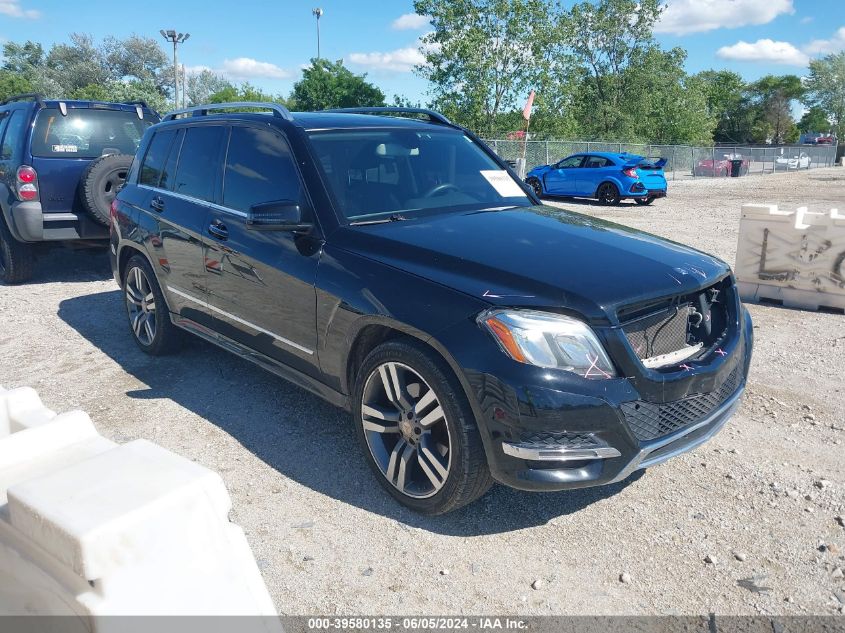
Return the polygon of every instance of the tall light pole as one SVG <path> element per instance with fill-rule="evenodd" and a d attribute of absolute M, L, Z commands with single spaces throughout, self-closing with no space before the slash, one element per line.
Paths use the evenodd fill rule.
<path fill-rule="evenodd" d="M 161 34 L 166 41 L 172 42 L 173 46 L 174 89 L 174 98 L 175 108 L 178 109 L 179 105 L 179 68 L 177 60 L 177 45 L 186 42 L 191 35 L 188 33 L 179 33 L 171 28 L 170 30 L 160 30 Z"/>
<path fill-rule="evenodd" d="M 320 8 L 314 8 L 311 13 L 316 17 L 317 31 L 317 59 L 321 59 L 320 48 L 320 18 L 323 14 L 323 10 Z"/>

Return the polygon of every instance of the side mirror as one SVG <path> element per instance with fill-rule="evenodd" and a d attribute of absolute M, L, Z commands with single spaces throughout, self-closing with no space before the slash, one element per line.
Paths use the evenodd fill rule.
<path fill-rule="evenodd" d="M 288 200 L 263 203 L 254 205 L 248 211 L 246 223 L 247 228 L 253 230 L 270 230 L 294 232 L 309 232 L 314 225 L 310 222 L 304 222 L 302 218 L 302 210 L 299 204 Z"/>

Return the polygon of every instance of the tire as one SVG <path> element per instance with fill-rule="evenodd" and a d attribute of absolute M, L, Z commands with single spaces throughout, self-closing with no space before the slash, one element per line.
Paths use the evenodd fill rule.
<path fill-rule="evenodd" d="M 179 349 L 181 342 L 181 332 L 172 324 L 163 294 L 148 261 L 142 255 L 133 255 L 127 264 L 123 280 L 124 298 L 130 331 L 138 347 L 147 354 L 154 356 L 161 356 L 173 353 Z"/>
<path fill-rule="evenodd" d="M 652 196 L 648 196 L 644 198 L 634 198 L 636 204 L 643 206 L 650 205 L 656 199 Z"/>
<path fill-rule="evenodd" d="M 541 182 L 535 178 L 531 178 L 526 181 L 526 183 L 533 188 L 535 194 L 538 198 L 542 198 L 544 194 Z"/>
<path fill-rule="evenodd" d="M 7 284 L 15 284 L 27 281 L 32 277 L 35 259 L 33 245 L 17 241 L 11 234 L 4 220 L 0 216 L 0 282 Z"/>
<path fill-rule="evenodd" d="M 612 183 L 607 182 L 600 185 L 597 191 L 597 198 L 601 204 L 612 206 L 618 205 L 621 200 L 618 188 Z"/>
<path fill-rule="evenodd" d="M 438 515 L 453 511 L 474 501 L 483 495 L 493 483 L 482 442 L 472 410 L 459 383 L 445 361 L 427 348 L 408 339 L 397 339 L 381 344 L 366 357 L 357 373 L 354 390 L 353 417 L 357 435 L 367 460 L 380 484 L 400 503 L 421 514 Z M 403 394 L 399 399 L 393 395 L 397 382 Z"/>
<path fill-rule="evenodd" d="M 108 226 L 110 222 L 110 207 L 119 189 L 125 182 L 133 157 L 128 155 L 118 154 L 113 154 L 94 159 L 83 174 L 81 181 L 81 197 L 83 206 L 92 218 L 103 225 Z"/>

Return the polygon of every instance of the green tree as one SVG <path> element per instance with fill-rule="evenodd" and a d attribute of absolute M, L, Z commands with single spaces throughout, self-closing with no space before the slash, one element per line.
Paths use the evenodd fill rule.
<path fill-rule="evenodd" d="M 642 57 L 635 59 L 625 72 L 633 76 L 626 78 L 627 92 L 625 101 L 634 111 L 631 126 L 632 133 L 630 137 L 657 144 L 671 144 L 675 143 L 704 144 L 711 142 L 716 121 L 707 109 L 707 94 L 698 81 L 687 76 L 684 70 L 686 51 L 678 47 L 666 52 L 656 47 L 635 54 Z"/>
<path fill-rule="evenodd" d="M 204 70 L 199 73 L 190 75 L 187 82 L 187 97 L 190 105 L 197 105 L 208 103 L 212 95 L 219 93 L 229 88 L 235 88 L 227 79 L 208 70 Z"/>
<path fill-rule="evenodd" d="M 3 69 L 0 72 L 0 101 L 4 100 L 10 96 L 20 94 L 32 92 L 33 88 L 29 81 L 23 75 Z"/>
<path fill-rule="evenodd" d="M 819 60 L 811 61 L 809 67 L 809 75 L 806 81 L 806 94 L 805 101 L 808 105 L 820 108 L 828 117 L 840 139 L 845 138 L 845 51 L 829 55 Z"/>
<path fill-rule="evenodd" d="M 713 137 L 716 142 L 731 143 L 744 143 L 751 141 L 751 131 L 754 120 L 754 114 L 747 93 L 747 84 L 738 73 L 725 70 L 707 70 L 694 75 L 690 80 L 704 93 L 707 113 L 715 122 Z"/>
<path fill-rule="evenodd" d="M 777 76 L 773 75 L 767 75 L 751 84 L 748 89 L 757 113 L 753 131 L 754 140 L 758 142 L 770 142 L 774 144 L 779 144 L 797 141 L 799 134 L 791 113 L 792 102 L 801 98 L 804 93 L 804 88 L 800 78 L 794 75 Z"/>
<path fill-rule="evenodd" d="M 3 69 L 25 77 L 29 77 L 34 69 L 42 65 L 44 60 L 44 51 L 42 45 L 28 40 L 23 44 L 19 44 L 11 41 L 3 43 Z"/>
<path fill-rule="evenodd" d="M 418 14 L 431 16 L 433 31 L 424 37 L 421 50 L 427 62 L 415 71 L 432 84 L 433 105 L 454 120 L 477 130 L 488 129 L 499 114 L 521 105 L 531 88 L 537 88 L 546 65 L 553 55 L 552 38 L 551 2 L 545 0 L 415 0 L 414 7 Z"/>
<path fill-rule="evenodd" d="M 296 109 L 307 111 L 315 111 L 331 108 L 369 106 L 385 106 L 385 95 L 379 88 L 366 81 L 366 75 L 356 75 L 343 66 L 342 60 L 331 62 L 325 59 L 312 59 L 310 66 L 304 69 L 302 79 L 295 83 L 290 100 Z"/>
<path fill-rule="evenodd" d="M 640 115 L 630 97 L 638 90 L 635 86 L 645 80 L 643 75 L 654 72 L 643 63 L 653 57 L 658 48 L 653 36 L 653 29 L 662 11 L 659 0 L 600 0 L 596 2 L 582 2 L 573 6 L 569 12 L 561 14 L 558 21 L 558 32 L 571 49 L 572 59 L 582 78 L 578 102 L 579 115 L 588 134 L 609 138 L 630 139 Z"/>
<path fill-rule="evenodd" d="M 828 132 L 831 128 L 831 124 L 826 111 L 822 108 L 818 106 L 812 106 L 804 113 L 801 119 L 798 123 L 798 129 L 802 132 L 806 133 L 811 132 Z"/>

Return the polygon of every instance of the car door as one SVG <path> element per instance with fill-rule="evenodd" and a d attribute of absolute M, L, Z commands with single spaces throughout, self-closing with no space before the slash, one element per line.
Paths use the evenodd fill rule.
<path fill-rule="evenodd" d="M 607 170 L 605 169 L 610 162 L 606 158 L 599 156 L 587 155 L 580 168 L 575 172 L 577 175 L 576 179 L 578 195 L 590 197 L 594 196 L 599 185 L 603 180 Z"/>
<path fill-rule="evenodd" d="M 584 155 L 573 155 L 562 160 L 551 168 L 549 172 L 544 176 L 546 190 L 549 194 L 556 195 L 577 195 L 577 179 L 578 171 L 584 159 Z"/>
<path fill-rule="evenodd" d="M 223 188 L 220 203 L 212 208 L 206 223 L 206 272 L 210 307 L 216 318 L 215 329 L 223 335 L 268 357 L 310 375 L 318 376 L 316 328 L 316 294 L 314 283 L 321 245 L 317 237 L 278 230 L 254 230 L 247 223 L 247 213 L 253 205 L 283 201 L 297 202 L 309 215 L 310 206 L 288 142 L 281 133 L 268 126 L 236 124 L 230 128 L 230 138 L 224 164 Z"/>
<path fill-rule="evenodd" d="M 210 204 L 219 189 L 223 143 L 227 127 L 219 125 L 195 125 L 180 129 L 166 128 L 157 132 L 151 142 L 140 171 L 139 184 L 149 190 L 149 196 L 145 202 L 145 212 L 154 218 L 155 228 L 145 241 L 163 291 L 167 297 L 169 307 L 172 312 L 206 327 L 212 327 L 214 322 L 207 305 L 202 237 L 205 231 Z"/>

